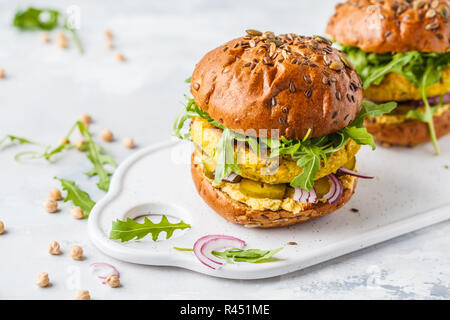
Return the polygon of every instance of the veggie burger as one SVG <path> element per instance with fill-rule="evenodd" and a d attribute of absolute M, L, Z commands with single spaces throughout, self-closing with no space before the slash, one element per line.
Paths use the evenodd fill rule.
<path fill-rule="evenodd" d="M 382 0 L 351 0 L 337 5 L 334 14 L 329 21 L 326 32 L 341 44 L 341 48 L 347 55 L 362 78 L 365 99 L 377 102 L 396 101 L 400 104 L 392 113 L 378 117 L 373 117 L 366 120 L 366 126 L 377 142 L 389 145 L 413 146 L 431 140 L 437 154 L 439 154 L 437 138 L 450 133 L 450 43 L 449 0 Z"/>
<path fill-rule="evenodd" d="M 307 37 L 290 33 L 281 35 L 248 29 L 245 36 L 232 40 L 209 52 L 198 63 L 189 81 L 193 98 L 187 98 L 187 103 L 174 125 L 175 136 L 193 141 L 195 148 L 191 161 L 191 170 L 194 183 L 199 194 L 209 206 L 227 220 L 248 227 L 258 227 L 262 228 L 284 226 L 306 221 L 333 212 L 348 202 L 355 190 L 357 177 L 367 177 L 356 172 L 355 156 L 361 145 L 369 145 L 375 148 L 374 141 L 363 125 L 365 117 L 380 116 L 396 107 L 394 103 L 379 105 L 369 102 L 362 103 L 363 94 L 361 79 L 344 54 L 331 46 L 331 41 L 319 36 Z"/>

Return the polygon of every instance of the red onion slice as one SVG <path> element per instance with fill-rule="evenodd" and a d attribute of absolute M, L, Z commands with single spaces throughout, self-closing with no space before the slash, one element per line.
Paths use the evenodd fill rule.
<path fill-rule="evenodd" d="M 293 200 L 305 203 L 316 203 L 317 201 L 317 195 L 314 189 L 313 189 L 309 192 L 301 188 L 302 187 L 297 186 L 296 188 L 295 186 L 295 191 L 294 193 Z"/>
<path fill-rule="evenodd" d="M 233 172 L 231 172 L 228 176 L 222 179 L 224 181 L 230 182 L 234 182 L 238 179 L 239 179 L 240 176 L 237 174 Z"/>
<path fill-rule="evenodd" d="M 217 251 L 226 248 L 237 248 L 242 249 L 246 244 L 244 241 L 235 237 L 224 235 L 208 235 L 200 238 L 196 241 L 193 247 L 194 253 L 201 263 L 214 270 L 218 269 L 223 263 L 216 257 L 212 253 L 212 251 Z"/>
<path fill-rule="evenodd" d="M 350 170 L 342 166 L 337 171 L 337 173 L 339 173 L 353 176 L 364 179 L 372 179 L 375 177 L 362 174 L 355 171 Z"/>
<path fill-rule="evenodd" d="M 337 202 L 341 197 L 343 193 L 343 186 L 339 179 L 333 174 L 330 174 L 327 176 L 331 182 L 331 186 L 329 192 L 323 196 L 323 199 L 327 201 L 328 203 L 333 204 Z"/>
<path fill-rule="evenodd" d="M 120 274 L 116 268 L 110 264 L 102 262 L 96 262 L 98 263 L 93 263 L 90 265 L 91 271 L 94 275 L 96 271 L 101 270 L 102 274 L 101 275 L 97 275 L 97 278 L 104 280 L 108 278 L 106 277 L 112 273 L 114 273 L 119 278 L 120 278 Z M 102 284 L 106 284 L 106 282 L 102 280 Z"/>

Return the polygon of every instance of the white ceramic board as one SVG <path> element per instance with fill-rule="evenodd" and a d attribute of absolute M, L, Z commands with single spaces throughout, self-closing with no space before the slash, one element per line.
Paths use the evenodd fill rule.
<path fill-rule="evenodd" d="M 251 229 L 229 223 L 211 210 L 197 194 L 190 175 L 190 159 L 191 145 L 185 142 L 169 141 L 140 150 L 123 162 L 114 174 L 109 192 L 92 210 L 89 220 L 89 234 L 92 241 L 103 252 L 117 259 L 139 264 L 181 267 L 217 277 L 240 279 L 251 279 L 266 278 L 288 273 L 334 258 L 450 218 L 450 169 L 445 167 L 450 164 L 450 136 L 440 140 L 441 156 L 435 157 L 430 144 L 411 149 L 396 148 L 386 149 L 379 147 L 376 152 L 364 147 L 357 155 L 359 171 L 376 176 L 373 180 L 359 180 L 355 195 L 347 205 L 334 213 L 309 222 L 289 227 L 272 229 Z M 259 264 L 243 263 L 228 264 L 218 270 L 209 269 L 198 261 L 192 252 L 175 251 L 173 247 L 192 247 L 195 240 L 207 234 L 224 234 L 239 237 L 247 242 L 247 248 L 270 249 L 285 247 L 276 255 L 277 261 Z M 171 239 L 153 242 L 149 236 L 141 240 L 122 243 L 107 239 L 113 220 L 139 217 L 149 214 L 163 214 L 180 219 L 191 224 L 192 228 L 175 232 Z M 360 212 L 353 212 L 350 208 L 357 208 Z M 295 241 L 298 245 L 286 245 Z M 159 239 L 165 238 L 163 232 Z"/>

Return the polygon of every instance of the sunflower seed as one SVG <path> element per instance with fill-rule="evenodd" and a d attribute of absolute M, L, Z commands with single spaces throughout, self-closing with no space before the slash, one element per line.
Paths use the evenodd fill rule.
<path fill-rule="evenodd" d="M 311 84 L 312 82 L 312 80 L 309 76 L 305 75 L 303 77 L 304 80 L 307 84 Z"/>
<path fill-rule="evenodd" d="M 200 86 L 200 84 L 196 82 L 193 84 L 193 88 L 197 91 L 199 90 Z"/>
<path fill-rule="evenodd" d="M 263 34 L 263 33 L 257 30 L 251 29 L 247 29 L 249 30 L 245 30 L 248 35 L 253 36 L 262 36 Z"/>
<path fill-rule="evenodd" d="M 289 89 L 291 93 L 295 93 L 296 92 L 296 88 L 293 82 L 291 80 L 289 83 Z"/>
<path fill-rule="evenodd" d="M 431 7 L 432 8 L 436 9 L 439 5 L 439 1 L 438 0 L 434 0 L 433 2 L 432 0 Z"/>
<path fill-rule="evenodd" d="M 441 7 L 439 11 L 440 11 L 440 13 L 443 18 L 447 18 L 448 16 L 448 8 L 444 6 L 445 7 Z"/>
<path fill-rule="evenodd" d="M 336 71 L 340 71 L 344 66 L 344 65 L 341 61 L 335 60 L 331 62 L 329 66 L 330 68 L 331 69 Z"/>
<path fill-rule="evenodd" d="M 426 18 L 430 19 L 436 16 L 436 11 L 434 9 L 430 9 L 426 12 L 425 17 Z"/>
<path fill-rule="evenodd" d="M 342 97 L 341 93 L 338 91 L 337 91 L 335 95 L 336 95 L 337 100 L 341 101 Z"/>
<path fill-rule="evenodd" d="M 434 22 L 430 23 L 425 26 L 425 30 L 434 30 L 439 29 L 439 23 L 437 22 Z"/>
<path fill-rule="evenodd" d="M 271 106 L 273 107 L 277 105 L 277 101 L 275 97 L 272 97 L 271 102 Z"/>
<path fill-rule="evenodd" d="M 311 87 L 309 88 L 305 91 L 305 95 L 308 99 L 309 98 L 312 96 L 312 89 Z"/>

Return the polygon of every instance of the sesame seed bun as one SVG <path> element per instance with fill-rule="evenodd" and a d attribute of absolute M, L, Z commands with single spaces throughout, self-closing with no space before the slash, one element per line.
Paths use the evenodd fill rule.
<path fill-rule="evenodd" d="M 343 53 L 332 47 L 328 40 L 318 36 L 306 37 L 290 34 L 276 36 L 269 32 L 261 33 L 254 30 L 247 30 L 248 35 L 228 42 L 206 54 L 196 66 L 191 79 L 191 93 L 199 107 L 209 113 L 211 117 L 228 128 L 235 131 L 254 129 L 257 133 L 247 135 L 258 136 L 261 129 L 267 129 L 270 137 L 270 129 L 279 129 L 279 137 L 302 139 L 311 128 L 310 138 L 325 135 L 346 127 L 360 111 L 362 99 L 361 80 Z"/>
<path fill-rule="evenodd" d="M 333 212 L 345 205 L 351 199 L 356 187 L 357 179 L 353 179 L 353 184 L 351 188 L 344 189 L 342 197 L 335 204 L 323 203 L 319 203 L 313 204 L 307 209 L 297 214 L 284 210 L 273 211 L 267 210 L 255 210 L 242 203 L 232 199 L 225 193 L 214 187 L 204 174 L 201 165 L 194 163 L 194 153 L 191 159 L 191 174 L 198 193 L 205 202 L 216 212 L 228 221 L 248 227 L 265 228 L 279 227 L 291 225 L 307 221 Z"/>
<path fill-rule="evenodd" d="M 410 147 L 430 141 L 430 136 L 427 124 L 416 120 L 408 120 L 402 123 L 394 124 L 389 124 L 379 123 L 376 118 L 369 118 L 364 122 L 367 129 L 372 135 L 376 142 L 384 146 L 410 146 Z M 450 109 L 441 114 L 433 117 L 433 120 L 437 138 L 439 138 L 447 134 L 450 134 Z"/>
<path fill-rule="evenodd" d="M 449 10 L 449 0 L 417 0 L 413 1 L 393 0 L 376 1 L 372 0 L 351 0 L 337 5 L 334 14 L 330 19 L 326 31 L 330 35 L 337 41 L 343 44 L 356 46 L 367 52 L 381 53 L 414 51 L 425 52 L 448 52 L 450 48 L 450 25 L 448 20 Z"/>

